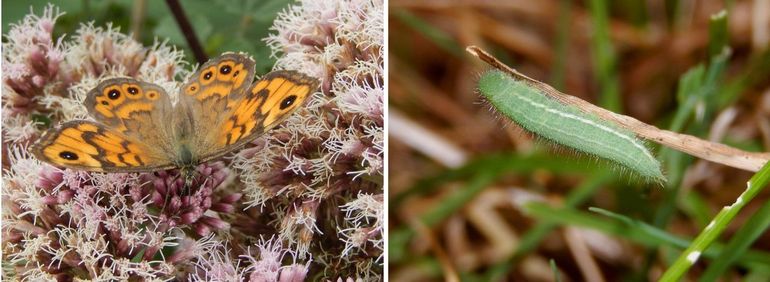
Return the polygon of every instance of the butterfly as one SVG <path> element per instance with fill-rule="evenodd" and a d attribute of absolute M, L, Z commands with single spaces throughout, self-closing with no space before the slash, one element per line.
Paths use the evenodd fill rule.
<path fill-rule="evenodd" d="M 201 66 L 180 89 L 177 103 L 172 105 L 169 95 L 158 85 L 130 78 L 112 78 L 105 80 L 87 94 L 84 104 L 93 120 L 76 120 L 66 122 L 45 132 L 31 148 L 31 152 L 38 159 L 59 167 L 98 172 L 148 172 L 178 168 L 188 188 L 196 166 L 220 157 L 241 147 L 282 122 L 305 103 L 307 99 L 319 86 L 318 80 L 295 71 L 273 71 L 254 82 L 255 62 L 245 54 L 225 53 Z"/>

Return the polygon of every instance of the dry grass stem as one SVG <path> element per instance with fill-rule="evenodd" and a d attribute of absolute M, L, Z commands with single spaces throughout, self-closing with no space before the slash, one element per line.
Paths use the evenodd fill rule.
<path fill-rule="evenodd" d="M 565 241 L 571 252 L 583 275 L 584 281 L 593 281 L 602 282 L 606 281 L 602 275 L 602 272 L 599 267 L 587 245 L 582 233 L 576 227 L 566 227 L 563 233 Z"/>
<path fill-rule="evenodd" d="M 429 228 L 425 224 L 418 220 L 413 220 L 411 225 L 413 229 L 429 242 L 430 247 L 442 268 L 445 279 L 446 282 L 459 282 L 460 280 L 459 275 L 453 264 L 451 260 L 447 255 L 442 246 Z"/>
<path fill-rule="evenodd" d="M 465 50 L 495 68 L 507 73 L 517 79 L 523 80 L 529 85 L 538 89 L 550 97 L 565 104 L 572 105 L 588 113 L 594 114 L 605 120 L 611 121 L 626 129 L 633 131 L 637 136 L 646 139 L 699 158 L 736 168 L 756 172 L 770 159 L 770 153 L 764 153 L 748 152 L 719 143 L 712 142 L 688 135 L 660 129 L 631 117 L 614 113 L 573 96 L 564 94 L 546 84 L 528 77 L 507 66 L 485 51 L 475 46 L 470 46 Z"/>
<path fill-rule="evenodd" d="M 753 0 L 752 18 L 752 41 L 754 49 L 761 50 L 767 48 L 770 43 L 770 1 L 764 0 Z"/>
<path fill-rule="evenodd" d="M 404 143 L 447 167 L 454 168 L 458 167 L 465 163 L 468 158 L 467 153 L 453 143 L 410 120 L 398 112 L 391 110 L 389 116 L 390 136 Z"/>

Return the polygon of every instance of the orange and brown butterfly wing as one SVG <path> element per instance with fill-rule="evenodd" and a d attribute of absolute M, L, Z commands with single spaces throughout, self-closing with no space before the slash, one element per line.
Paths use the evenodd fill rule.
<path fill-rule="evenodd" d="M 264 132 L 278 125 L 304 104 L 311 94 L 315 92 L 319 84 L 318 80 L 295 71 L 274 71 L 264 76 L 261 80 L 257 81 L 245 96 L 228 104 L 228 113 L 220 117 L 221 122 L 215 129 L 206 136 L 206 143 L 212 144 L 211 149 L 202 154 L 202 160 L 209 160 L 222 155 L 256 138 Z"/>
<path fill-rule="evenodd" d="M 90 171 L 117 172 L 141 172 L 173 168 L 174 166 L 167 160 L 171 159 L 157 148 L 153 148 L 140 141 L 125 135 L 102 124 L 81 120 L 67 122 L 47 132 L 32 146 L 31 151 L 38 159 L 52 164 L 56 166 Z"/>
<path fill-rule="evenodd" d="M 33 154 L 39 159 L 57 166 L 92 171 L 121 172 L 136 172 L 172 168 L 174 147 L 173 141 L 170 136 L 169 121 L 173 112 L 169 97 L 163 89 L 159 86 L 129 78 L 112 78 L 104 81 L 87 94 L 84 104 L 96 122 L 82 120 L 68 122 L 46 132 L 32 147 Z"/>
<path fill-rule="evenodd" d="M 202 103 L 212 98 L 236 99 L 244 95 L 249 88 L 255 76 L 255 61 L 243 53 L 226 53 L 203 64 L 199 70 L 190 77 L 188 82 L 181 87 L 180 99 Z"/>
<path fill-rule="evenodd" d="M 252 59 L 243 54 L 227 53 L 205 63 L 199 70 L 190 77 L 190 81 L 181 87 L 179 97 L 181 106 L 186 108 L 187 112 L 193 114 L 196 121 L 194 131 L 199 132 L 204 132 L 216 126 L 221 114 L 225 112 L 228 101 L 241 99 L 247 92 L 254 78 L 255 73 L 254 69 L 255 63 Z"/>
<path fill-rule="evenodd" d="M 159 147 L 166 150 L 173 150 L 173 145 L 169 121 L 172 119 L 173 109 L 169 96 L 162 87 L 154 84 L 140 81 L 130 78 L 112 78 L 104 81 L 88 93 L 84 103 L 91 116 L 97 121 L 116 131 L 152 146 Z"/>
<path fill-rule="evenodd" d="M 186 142 L 192 152 L 196 154 L 195 159 L 216 148 L 211 148 L 216 145 L 203 137 L 210 132 L 217 131 L 221 123 L 221 119 L 229 112 L 228 105 L 240 100 L 247 94 L 255 75 L 254 67 L 256 62 L 244 54 L 226 53 L 202 65 L 199 70 L 190 77 L 190 81 L 183 85 L 179 94 L 179 102 L 176 110 L 180 112 L 180 120 L 175 122 L 180 130 L 178 135 L 183 136 L 183 140 L 192 137 Z"/>

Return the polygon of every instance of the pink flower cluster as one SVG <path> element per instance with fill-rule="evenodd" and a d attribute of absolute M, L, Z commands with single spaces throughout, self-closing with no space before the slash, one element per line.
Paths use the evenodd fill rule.
<path fill-rule="evenodd" d="M 347 273 L 362 279 L 377 279 L 382 273 L 382 256 L 384 245 L 382 229 L 384 148 L 384 10 L 382 1 L 358 0 L 311 1 L 301 1 L 280 13 L 273 26 L 274 32 L 266 40 L 277 60 L 275 68 L 298 70 L 321 79 L 321 90 L 310 99 L 306 108 L 301 110 L 270 135 L 255 142 L 253 149 L 242 150 L 233 161 L 233 167 L 244 184 L 244 200 L 255 213 L 277 231 L 279 237 L 297 251 L 297 257 L 324 258 L 316 260 L 326 271 L 341 274 Z"/>
<path fill-rule="evenodd" d="M 241 197 L 241 193 L 231 193 L 220 196 L 213 193 L 226 179 L 229 173 L 222 162 L 199 165 L 196 169 L 196 174 L 191 186 L 195 188 L 184 187 L 184 180 L 177 171 L 161 171 L 142 175 L 141 179 L 148 184 L 142 191 L 137 191 L 138 196 L 149 195 L 152 203 L 161 209 L 158 221 L 170 228 L 180 226 L 192 226 L 195 233 L 201 236 L 205 236 L 214 230 L 227 228 L 228 224 L 220 218 L 204 214 L 209 210 L 228 214 L 237 211 L 234 205 Z"/>
<path fill-rule="evenodd" d="M 41 15 L 30 14 L 8 31 L 3 44 L 3 150 L 6 154 L 3 163 L 2 218 L 3 278 L 31 281 L 70 280 L 124 281 L 131 280 L 202 279 L 224 277 L 242 280 L 277 277 L 282 281 L 302 281 L 305 277 L 310 264 L 290 263 L 283 266 L 285 253 L 296 253 L 276 239 L 264 244 L 271 245 L 250 253 L 251 240 L 274 230 L 252 230 L 248 233 L 233 232 L 232 225 L 237 225 L 244 208 L 238 180 L 226 161 L 202 164 L 197 167 L 191 185 L 185 188 L 184 181 L 175 170 L 150 173 L 93 173 L 58 169 L 42 163 L 27 152 L 28 145 L 35 140 L 46 126 L 73 119 L 88 117 L 82 103 L 87 92 L 106 77 L 129 76 L 160 85 L 172 94 L 178 85 L 173 77 L 188 75 L 191 71 L 184 69 L 183 53 L 162 42 L 146 47 L 111 27 L 96 27 L 92 24 L 83 24 L 72 37 L 53 38 L 51 31 L 61 13 L 51 5 Z"/>

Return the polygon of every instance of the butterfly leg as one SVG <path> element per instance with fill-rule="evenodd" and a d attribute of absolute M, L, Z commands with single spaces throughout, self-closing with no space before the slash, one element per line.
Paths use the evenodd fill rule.
<path fill-rule="evenodd" d="M 164 203 L 163 205 L 160 213 L 161 215 L 164 214 L 165 210 L 169 203 L 170 196 L 170 192 L 171 191 L 167 190 L 164 196 Z"/>
<path fill-rule="evenodd" d="M 166 207 L 168 207 L 170 202 L 171 198 L 173 198 L 173 194 L 175 194 L 177 190 L 176 186 L 177 180 L 180 176 L 179 174 L 174 177 L 174 178 L 169 184 L 166 188 L 166 190 L 164 196 L 164 203 L 160 214 L 164 214 Z"/>
<path fill-rule="evenodd" d="M 167 184 L 166 189 L 164 195 L 164 202 L 163 206 L 161 210 L 161 214 L 164 214 L 172 199 L 179 194 L 179 190 L 178 181 L 184 177 L 184 171 L 180 170 L 178 174 L 176 174 L 172 180 Z M 182 191 L 186 190 L 182 187 Z M 188 184 L 183 184 L 186 186 Z"/>
<path fill-rule="evenodd" d="M 197 172 L 194 167 L 183 167 L 180 172 L 180 176 L 183 177 L 184 181 L 184 187 L 182 192 L 181 195 L 192 195 L 192 190 L 191 192 L 193 182 L 196 176 Z"/>

